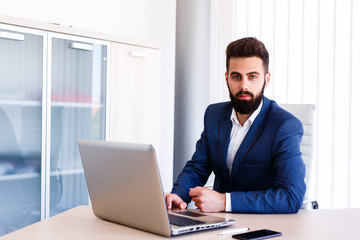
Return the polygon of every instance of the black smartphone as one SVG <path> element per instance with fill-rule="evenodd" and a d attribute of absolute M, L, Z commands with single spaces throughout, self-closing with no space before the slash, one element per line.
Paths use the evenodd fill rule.
<path fill-rule="evenodd" d="M 258 230 L 244 233 L 233 235 L 232 237 L 237 239 L 246 240 L 257 240 L 270 238 L 280 236 L 282 236 L 282 233 L 266 229 L 261 229 L 263 230 Z"/>

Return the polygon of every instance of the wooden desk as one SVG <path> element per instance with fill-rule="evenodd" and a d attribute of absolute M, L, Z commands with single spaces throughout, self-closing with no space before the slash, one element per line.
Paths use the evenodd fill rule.
<path fill-rule="evenodd" d="M 250 227 L 251 230 L 266 228 L 283 232 L 283 237 L 273 238 L 276 239 L 297 239 L 301 240 L 318 239 L 352 239 L 359 238 L 358 229 L 360 226 L 360 209 L 331 209 L 329 210 L 302 210 L 297 214 L 275 215 L 215 213 L 214 215 L 224 215 L 231 216 L 236 222 L 234 227 Z M 14 240 L 20 239 L 53 240 L 81 240 L 104 239 L 108 240 L 117 239 L 167 239 L 163 237 L 102 220 L 94 216 L 89 206 L 81 206 L 9 234 L 2 237 L 1 240 L 9 239 Z M 217 234 L 224 229 L 220 229 L 182 235 L 172 239 L 210 240 L 213 239 L 232 239 L 231 235 L 221 236 Z"/>

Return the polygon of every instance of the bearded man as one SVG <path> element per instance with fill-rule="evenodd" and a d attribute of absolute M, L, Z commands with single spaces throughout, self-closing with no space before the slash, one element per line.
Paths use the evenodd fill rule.
<path fill-rule="evenodd" d="M 301 208 L 306 189 L 304 180 L 305 176 L 305 167 L 300 150 L 300 144 L 303 134 L 303 127 L 301 122 L 294 116 L 278 106 L 277 103 L 263 96 L 264 90 L 269 84 L 271 75 L 268 70 L 269 60 L 269 55 L 263 43 L 255 38 L 243 38 L 230 43 L 226 50 L 226 69 L 225 78 L 230 94 L 230 102 L 219 103 L 208 106 L 204 118 L 204 128 L 192 159 L 188 161 L 175 183 L 171 192 L 166 194 L 166 202 L 169 209 L 174 208 L 184 209 L 192 199 L 202 212 L 217 212 L 222 211 L 244 213 L 296 213 Z M 213 190 L 203 187 L 212 171 L 215 175 Z"/>

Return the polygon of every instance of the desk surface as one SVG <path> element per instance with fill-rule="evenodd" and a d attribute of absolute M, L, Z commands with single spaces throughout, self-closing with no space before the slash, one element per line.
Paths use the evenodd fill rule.
<path fill-rule="evenodd" d="M 360 209 L 322 209 L 318 210 L 302 210 L 297 214 L 272 215 L 254 214 L 240 214 L 220 213 L 212 214 L 222 216 L 226 215 L 237 221 L 235 225 L 225 229 L 248 227 L 252 230 L 266 228 L 279 231 L 283 233 L 283 237 L 273 238 L 276 239 L 335 239 L 353 239 L 356 235 L 358 238 L 358 229 L 360 226 Z M 34 224 L 2 237 L 1 240 L 33 239 L 40 240 L 46 239 L 59 240 L 73 239 L 80 240 L 105 239 L 109 240 L 116 239 L 168 239 L 163 237 L 124 226 L 99 219 L 93 215 L 91 207 L 87 206 L 81 206 Z M 171 239 L 209 240 L 214 239 L 234 239 L 229 235 L 221 236 L 217 234 L 224 229 L 220 229 L 182 235 Z"/>

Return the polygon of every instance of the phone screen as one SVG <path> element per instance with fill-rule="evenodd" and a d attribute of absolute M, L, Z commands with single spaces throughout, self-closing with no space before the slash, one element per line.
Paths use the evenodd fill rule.
<path fill-rule="evenodd" d="M 269 238 L 278 236 L 282 236 L 282 233 L 266 229 L 262 229 L 262 230 L 253 231 L 245 233 L 233 235 L 232 237 L 237 239 L 248 240 L 257 240 Z"/>

